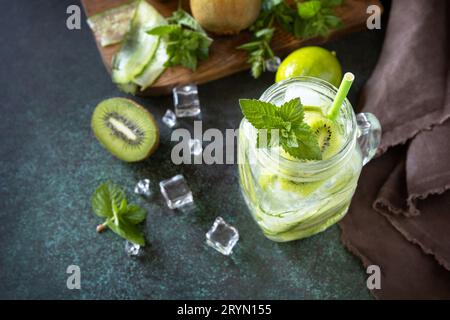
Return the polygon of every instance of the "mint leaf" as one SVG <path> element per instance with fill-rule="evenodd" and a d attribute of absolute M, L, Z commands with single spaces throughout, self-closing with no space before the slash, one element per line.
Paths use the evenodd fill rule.
<path fill-rule="evenodd" d="M 121 215 L 121 218 L 132 224 L 137 224 L 145 220 L 147 214 L 146 210 L 136 205 L 129 205 L 126 209 Z"/>
<path fill-rule="evenodd" d="M 95 214 L 106 219 L 97 229 L 100 232 L 106 225 L 114 232 L 126 239 L 132 242 L 140 245 L 144 245 L 144 238 L 136 225 L 145 219 L 147 212 L 139 206 L 128 203 L 125 197 L 125 193 L 121 188 L 109 181 L 108 182 L 101 184 L 95 191 L 92 197 L 92 207 Z"/>
<path fill-rule="evenodd" d="M 257 148 L 267 148 L 279 144 L 279 129 L 269 129 L 271 130 L 263 129 L 259 129 L 257 133 Z"/>
<path fill-rule="evenodd" d="M 240 99 L 239 101 L 241 109 L 246 119 L 257 129 L 266 129 L 279 128 L 283 120 L 279 117 L 278 112 L 278 108 L 273 104 L 254 99 Z"/>
<path fill-rule="evenodd" d="M 167 37 L 167 47 L 166 51 L 169 58 L 164 64 L 165 67 L 170 67 L 180 65 L 195 71 L 198 65 L 198 61 L 208 58 L 209 54 L 209 48 L 213 40 L 209 37 L 197 21 L 185 11 L 179 8 L 177 11 L 173 12 L 172 16 L 167 19 L 170 25 L 159 26 L 147 31 L 148 34 Z"/>
<path fill-rule="evenodd" d="M 283 145 L 284 143 L 287 147 L 288 148 L 297 148 L 299 147 L 299 143 L 297 138 L 294 132 L 292 130 L 285 135 L 285 139 L 283 141 Z"/>
<path fill-rule="evenodd" d="M 274 146 L 275 142 L 282 146 L 284 150 L 292 156 L 298 159 L 311 160 L 321 160 L 322 154 L 316 136 L 309 126 L 304 121 L 304 110 L 299 98 L 295 98 L 283 104 L 278 108 L 275 104 L 252 99 L 240 99 L 240 103 L 241 109 L 246 119 L 258 130 L 256 143 L 258 148 Z M 273 130 L 278 130 L 278 139 L 271 139 L 274 133 Z"/>
<path fill-rule="evenodd" d="M 237 49 L 245 50 L 249 52 L 249 57 L 247 61 L 251 66 L 251 73 L 254 78 L 258 78 L 265 69 L 265 61 L 270 58 L 274 58 L 274 53 L 270 47 L 270 43 L 274 33 L 275 28 L 258 28 L 254 34 L 254 39 L 250 42 L 237 47 Z"/>
<path fill-rule="evenodd" d="M 142 246 L 145 245 L 145 240 L 138 227 L 126 221 L 122 220 L 120 220 L 118 225 L 117 225 L 112 221 L 108 220 L 107 225 L 113 232 L 117 234 L 123 238 L 136 244 L 138 244 Z"/>
<path fill-rule="evenodd" d="M 118 208 L 119 214 L 125 211 L 126 211 L 127 207 L 127 201 L 125 197 L 120 204 L 120 207 Z"/>
<path fill-rule="evenodd" d="M 201 33 L 206 34 L 206 33 L 199 23 L 188 13 L 182 9 L 178 9 L 177 11 L 173 12 L 172 16 L 167 19 L 170 25 L 171 24 L 176 24 L 189 28 L 193 30 Z"/>
<path fill-rule="evenodd" d="M 247 50 L 249 51 L 257 49 L 260 47 L 260 41 L 253 41 L 244 44 L 237 47 L 237 49 Z"/>
<path fill-rule="evenodd" d="M 161 25 L 163 26 L 158 26 L 151 29 L 147 31 L 147 34 L 158 36 L 166 36 L 173 32 L 177 32 L 182 28 L 178 25 Z"/>
<path fill-rule="evenodd" d="M 338 17 L 333 15 L 325 15 L 324 18 L 325 23 L 331 28 L 336 28 L 341 26 L 342 25 L 342 21 L 341 18 Z"/>
<path fill-rule="evenodd" d="M 287 139 L 283 137 L 279 140 L 281 140 L 281 144 L 284 150 L 292 156 L 298 159 L 313 160 L 322 160 L 322 153 L 315 134 L 311 130 L 311 128 L 305 123 L 301 124 L 297 124 L 291 128 L 291 132 L 295 135 L 298 146 L 296 148 L 293 143 L 293 139 L 290 135 Z"/>
<path fill-rule="evenodd" d="M 98 216 L 103 217 L 113 217 L 113 204 L 117 207 L 125 199 L 125 195 L 122 189 L 112 183 L 113 182 L 108 181 L 108 182 L 101 184 L 95 191 L 92 197 L 91 202 L 94 213 Z"/>
<path fill-rule="evenodd" d="M 301 103 L 299 98 L 295 98 L 281 105 L 280 110 L 280 116 L 284 119 L 282 120 L 288 121 L 294 124 L 298 123 L 302 123 L 304 119 L 304 114 L 303 107 Z"/>
<path fill-rule="evenodd" d="M 273 31 L 276 24 L 286 32 L 290 33 L 299 38 L 308 38 L 320 36 L 328 36 L 330 30 L 342 26 L 342 20 L 334 14 L 334 7 L 341 6 L 344 0 L 304 0 L 300 1 L 266 0 L 262 0 L 262 8 L 258 17 L 249 29 L 253 34 L 253 38 L 250 42 L 237 47 L 248 52 L 248 57 L 247 61 L 251 66 L 251 73 L 254 78 L 258 78 L 265 69 L 265 61 L 275 56 L 270 46 L 273 35 Z M 295 7 L 294 3 L 298 4 Z"/>

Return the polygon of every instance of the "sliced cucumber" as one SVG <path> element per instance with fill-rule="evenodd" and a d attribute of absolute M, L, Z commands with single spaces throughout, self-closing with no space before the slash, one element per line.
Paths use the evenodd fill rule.
<path fill-rule="evenodd" d="M 152 59 L 158 46 L 159 41 L 159 37 L 147 34 L 146 31 L 153 28 L 167 23 L 165 19 L 158 12 L 158 11 L 145 1 L 141 0 L 138 4 L 128 32 L 122 44 L 120 51 L 114 56 L 113 63 L 112 77 L 114 82 L 121 84 L 132 82 L 135 77 L 143 71 L 146 66 Z"/>
<path fill-rule="evenodd" d="M 138 1 L 132 1 L 132 2 L 112 8 L 100 13 L 94 15 L 87 19 L 88 24 L 95 34 L 96 38 L 99 39 L 100 43 L 103 47 L 121 42 L 128 31 L 130 26 L 130 20 L 133 18 Z"/>
<path fill-rule="evenodd" d="M 167 41 L 161 37 L 158 47 L 154 56 L 147 66 L 145 68 L 141 74 L 136 77 L 133 81 L 134 83 L 139 85 L 141 88 L 140 90 L 142 91 L 153 84 L 156 79 L 163 73 L 166 68 L 164 65 L 166 61 L 167 61 L 169 57 L 167 53 Z"/>

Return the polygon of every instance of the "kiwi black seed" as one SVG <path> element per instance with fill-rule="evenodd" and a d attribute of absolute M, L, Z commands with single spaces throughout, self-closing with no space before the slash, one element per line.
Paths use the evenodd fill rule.
<path fill-rule="evenodd" d="M 119 159 L 129 162 L 133 162 L 143 160 L 152 154 L 156 149 L 159 143 L 159 130 L 155 120 L 149 111 L 138 104 L 128 99 L 120 98 L 112 98 L 103 101 L 97 105 L 92 117 L 91 126 L 96 137 L 104 147 Z"/>
<path fill-rule="evenodd" d="M 340 149 L 342 140 L 339 134 L 337 125 L 332 121 L 326 118 L 319 116 L 310 118 L 309 124 L 312 130 L 315 134 L 320 148 L 322 152 L 322 158 L 325 159 L 337 153 Z"/>
<path fill-rule="evenodd" d="M 323 153 L 330 145 L 330 143 L 333 133 L 329 124 L 324 123 L 323 126 L 316 128 L 315 133 L 317 137 L 320 148 Z"/>

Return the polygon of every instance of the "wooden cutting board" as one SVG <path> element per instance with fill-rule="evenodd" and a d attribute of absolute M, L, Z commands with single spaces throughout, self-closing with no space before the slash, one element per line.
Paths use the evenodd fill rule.
<path fill-rule="evenodd" d="M 144 96 L 153 95 L 161 95 L 170 93 L 173 87 L 190 83 L 200 84 L 221 78 L 251 67 L 246 63 L 247 55 L 245 51 L 236 49 L 236 47 L 250 40 L 252 35 L 248 32 L 242 32 L 235 36 L 213 36 L 214 41 L 210 48 L 210 55 L 208 59 L 201 62 L 195 72 L 183 67 L 175 67 L 167 69 L 152 86 L 139 94 Z M 282 30 L 276 30 L 272 43 L 273 48 L 277 55 L 283 56 L 300 47 L 306 45 L 320 44 L 340 36 L 365 29 L 368 16 L 366 12 L 368 6 L 374 4 L 382 8 L 381 3 L 377 0 L 345 0 L 344 5 L 335 10 L 342 19 L 345 26 L 331 33 L 327 38 L 320 37 L 308 39 L 298 39 Z M 88 17 L 113 7 L 129 2 L 129 0 L 82 0 L 85 11 Z M 111 73 L 111 64 L 113 55 L 119 50 L 120 44 L 102 47 L 98 39 L 96 39 L 97 46 L 107 70 Z M 155 0 L 146 0 L 151 4 L 164 16 L 170 16 L 177 6 L 178 1 L 159 2 Z"/>

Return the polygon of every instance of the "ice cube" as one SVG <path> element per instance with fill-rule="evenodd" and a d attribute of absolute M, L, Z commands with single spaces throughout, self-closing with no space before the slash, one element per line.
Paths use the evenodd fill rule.
<path fill-rule="evenodd" d="M 126 241 L 125 244 L 125 249 L 126 253 L 130 256 L 139 256 L 141 253 L 141 246 L 137 244 L 133 243 L 129 241 Z"/>
<path fill-rule="evenodd" d="M 321 106 L 323 103 L 320 94 L 311 89 L 304 87 L 304 86 L 292 84 L 288 86 L 285 92 L 285 96 L 284 103 L 298 97 L 300 98 L 302 104 L 308 106 Z"/>
<path fill-rule="evenodd" d="M 175 113 L 172 110 L 168 109 L 164 115 L 162 119 L 163 122 L 170 128 L 174 127 L 176 125 L 176 121 L 177 121 Z"/>
<path fill-rule="evenodd" d="M 217 217 L 213 225 L 210 230 L 206 234 L 206 240 L 207 244 L 216 250 L 225 255 L 230 255 L 232 252 L 233 247 L 234 247 L 239 239 L 239 235 L 238 230 L 234 227 L 226 223 L 221 217 Z"/>
<path fill-rule="evenodd" d="M 273 56 L 275 57 L 266 60 L 264 65 L 266 70 L 270 72 L 276 72 L 278 69 L 281 63 L 281 59 L 277 56 Z"/>
<path fill-rule="evenodd" d="M 147 197 L 148 197 L 151 195 L 150 184 L 150 180 L 148 179 L 143 179 L 139 181 L 138 182 L 134 189 L 134 193 L 140 195 Z"/>
<path fill-rule="evenodd" d="M 192 193 L 183 175 L 179 174 L 169 179 L 159 182 L 161 192 L 166 201 L 167 204 L 170 209 L 174 209 L 179 208 L 185 205 L 193 202 L 193 198 Z"/>
<path fill-rule="evenodd" d="M 202 143 L 199 139 L 190 139 L 189 142 L 189 146 L 191 154 L 192 154 L 195 156 L 197 156 L 201 154 L 203 150 Z"/>
<path fill-rule="evenodd" d="M 193 84 L 183 86 L 175 87 L 173 90 L 173 100 L 175 111 L 176 116 L 181 118 L 182 117 L 191 117 L 199 115 L 201 111 L 199 99 L 198 94 L 198 90 L 197 85 Z"/>

